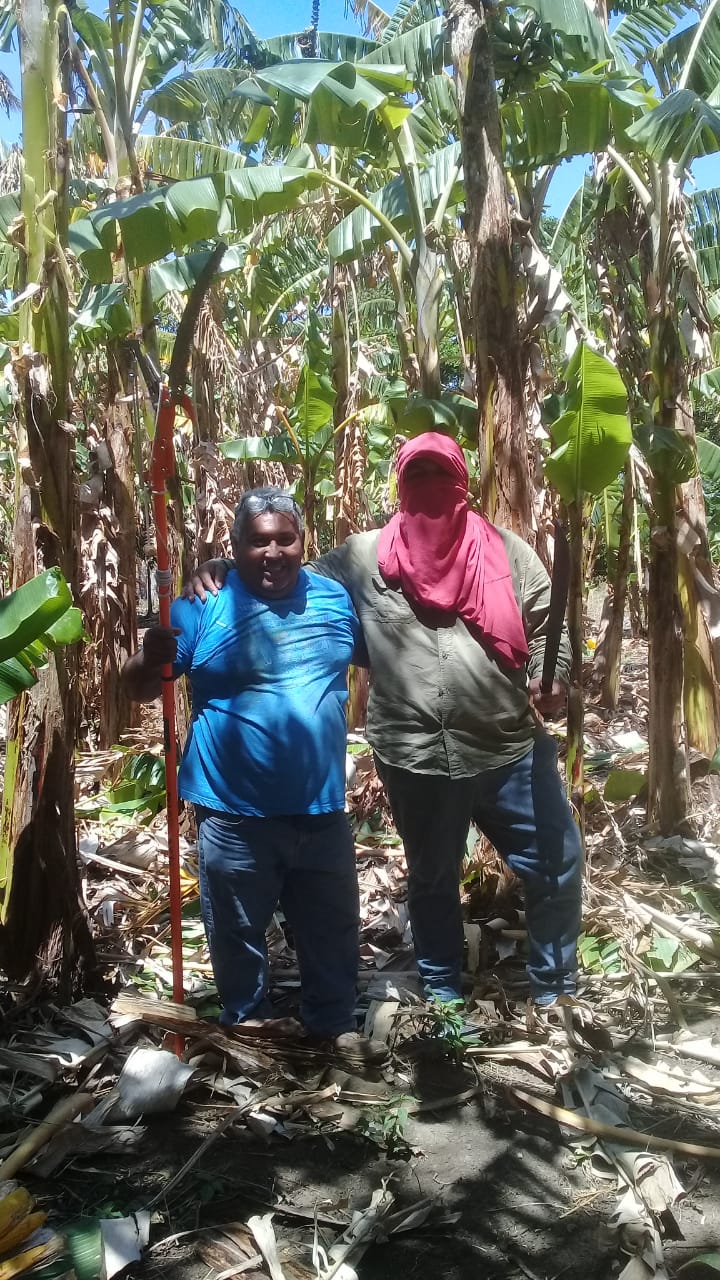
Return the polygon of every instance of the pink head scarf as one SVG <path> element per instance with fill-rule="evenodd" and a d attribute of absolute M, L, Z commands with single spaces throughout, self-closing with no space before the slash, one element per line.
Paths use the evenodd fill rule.
<path fill-rule="evenodd" d="M 521 614 L 513 590 L 510 567 L 501 535 L 488 521 L 469 509 L 467 497 L 468 473 L 462 450 L 451 438 L 430 431 L 402 445 L 398 460 L 399 511 L 381 532 L 378 545 L 378 559 L 381 575 L 390 585 L 397 586 L 415 603 L 460 616 L 504 665 L 517 670 L 525 664 L 529 655 Z M 423 457 L 443 470 L 438 474 L 408 474 L 409 464 Z"/>

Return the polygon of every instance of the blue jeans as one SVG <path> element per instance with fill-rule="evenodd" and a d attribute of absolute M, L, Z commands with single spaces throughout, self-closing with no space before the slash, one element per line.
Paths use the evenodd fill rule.
<path fill-rule="evenodd" d="M 312 1034 L 333 1036 L 356 1028 L 355 1007 L 359 951 L 359 902 L 353 838 L 344 812 L 271 818 L 236 815 L 197 807 L 201 905 L 215 978 L 223 1010 L 220 1021 L 226 1025 L 273 1015 L 268 998 L 269 973 L 265 933 L 279 902 L 293 933 L 301 980 L 301 1019 Z"/>
<path fill-rule="evenodd" d="M 528 973 L 532 998 L 545 1004 L 559 994 L 574 992 L 576 983 L 576 945 L 581 923 L 582 843 L 557 771 L 557 749 L 551 736 L 542 733 L 529 753 L 519 760 L 473 777 L 454 779 L 444 775 L 418 774 L 376 761 L 404 847 L 408 871 L 408 905 L 418 968 L 427 994 L 444 1001 L 462 998 L 461 978 L 464 941 L 459 882 L 470 822 L 474 821 L 523 884 L 529 945 Z"/>

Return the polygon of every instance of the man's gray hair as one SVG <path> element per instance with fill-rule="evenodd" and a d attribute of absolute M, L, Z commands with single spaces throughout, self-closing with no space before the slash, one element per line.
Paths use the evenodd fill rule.
<path fill-rule="evenodd" d="M 288 492 L 275 486 L 266 486 L 246 491 L 235 511 L 235 517 L 231 533 L 233 538 L 239 540 L 245 537 L 248 525 L 258 516 L 269 512 L 285 515 L 294 520 L 298 533 L 302 539 L 304 532 L 303 514 L 300 507 Z"/>

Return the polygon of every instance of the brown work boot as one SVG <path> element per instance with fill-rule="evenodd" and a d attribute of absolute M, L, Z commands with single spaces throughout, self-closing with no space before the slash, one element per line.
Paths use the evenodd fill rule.
<path fill-rule="evenodd" d="M 310 1047 L 327 1053 L 328 1057 L 338 1060 L 350 1069 L 381 1066 L 388 1059 L 388 1049 L 384 1042 L 368 1038 L 358 1031 L 350 1031 L 334 1036 L 321 1036 L 308 1034 L 305 1043 Z"/>
<path fill-rule="evenodd" d="M 332 1046 L 337 1056 L 350 1065 L 363 1066 L 379 1066 L 388 1059 L 388 1047 L 383 1041 L 369 1038 L 357 1031 L 341 1033 L 333 1039 Z"/>

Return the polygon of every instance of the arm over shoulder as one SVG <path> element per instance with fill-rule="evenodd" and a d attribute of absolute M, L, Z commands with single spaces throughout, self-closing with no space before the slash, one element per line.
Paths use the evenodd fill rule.
<path fill-rule="evenodd" d="M 348 590 L 348 584 L 350 564 L 350 540 L 344 543 L 307 564 L 306 568 L 310 571 L 338 582 Z"/>
<path fill-rule="evenodd" d="M 332 579 L 343 587 L 349 596 L 353 609 L 356 629 L 353 665 L 369 668 L 370 663 L 365 642 L 357 615 L 359 611 L 358 599 L 362 591 L 362 585 L 372 567 L 376 534 L 365 534 L 351 535 L 346 542 L 306 566 L 310 570 L 324 577 Z"/>

